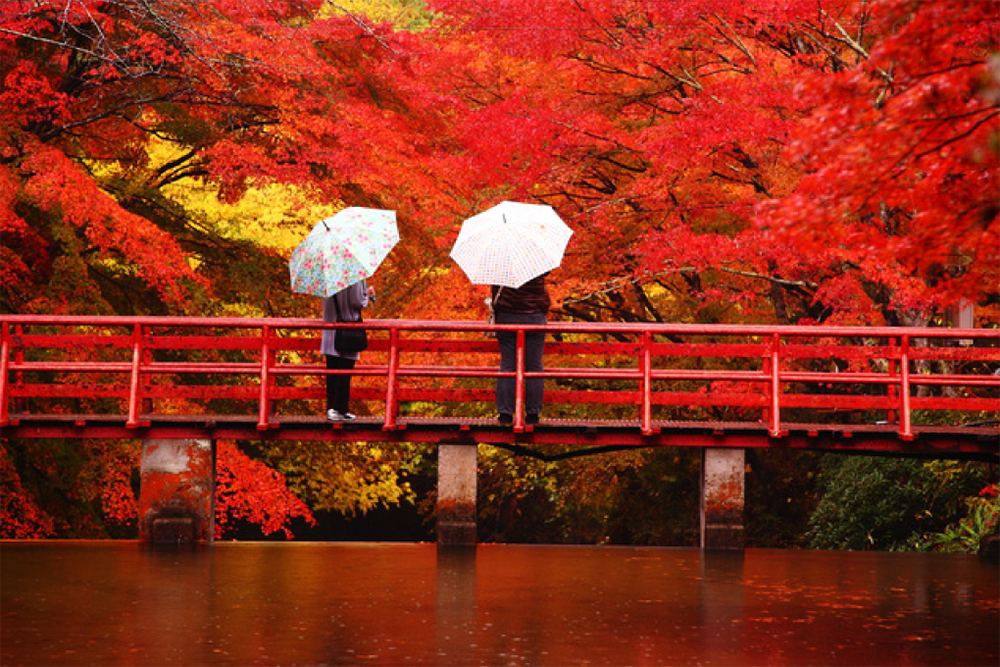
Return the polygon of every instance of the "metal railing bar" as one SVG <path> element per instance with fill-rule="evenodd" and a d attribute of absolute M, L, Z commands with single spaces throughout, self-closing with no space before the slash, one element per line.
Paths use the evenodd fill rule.
<path fill-rule="evenodd" d="M 236 328 L 257 329 L 267 326 L 273 330 L 288 329 L 365 328 L 371 330 L 442 331 L 483 333 L 489 331 L 538 331 L 568 333 L 638 333 L 647 330 L 654 335 L 679 334 L 710 336 L 770 336 L 776 334 L 783 337 L 812 338 L 827 337 L 859 337 L 869 339 L 890 338 L 900 336 L 900 327 L 879 327 L 818 325 L 806 327 L 791 325 L 734 325 L 718 324 L 708 325 L 673 323 L 604 323 L 562 322 L 539 325 L 504 324 L 486 325 L 478 320 L 435 321 L 417 320 L 366 320 L 362 323 L 324 323 L 315 319 L 293 318 L 226 318 L 147 316 L 77 316 L 0 314 L 0 320 L 15 323 L 42 325 L 58 325 L 131 326 L 138 323 L 148 327 Z M 971 329 L 919 327 L 908 327 L 905 334 L 915 338 L 1000 339 L 1000 329 Z"/>

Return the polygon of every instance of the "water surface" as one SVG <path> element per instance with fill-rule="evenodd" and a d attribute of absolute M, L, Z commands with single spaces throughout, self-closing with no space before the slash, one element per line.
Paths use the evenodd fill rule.
<path fill-rule="evenodd" d="M 769 550 L 748 550 L 744 555 L 704 554 L 696 549 L 482 545 L 466 550 L 440 550 L 433 544 L 311 543 L 224 543 L 192 549 L 149 549 L 132 542 L 3 542 L 0 546 L 0 649 L 3 665 L 657 665 L 997 665 L 1000 658 L 998 569 L 973 556 Z"/>

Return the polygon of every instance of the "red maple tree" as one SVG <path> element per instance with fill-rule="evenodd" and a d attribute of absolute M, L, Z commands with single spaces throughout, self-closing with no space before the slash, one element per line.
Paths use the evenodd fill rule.
<path fill-rule="evenodd" d="M 437 36 L 443 58 L 435 82 L 458 98 L 463 122 L 452 129 L 465 149 L 456 162 L 471 192 L 486 198 L 532 198 L 553 204 L 578 230 L 560 276 L 565 284 L 564 314 L 582 318 L 805 322 L 900 322 L 899 311 L 917 311 L 924 322 L 961 296 L 987 306 L 995 299 L 996 237 L 996 101 L 986 63 L 996 48 L 996 16 L 988 2 L 764 2 L 750 6 L 718 0 L 671 3 L 621 2 L 503 2 L 484 4 L 453 0 L 433 5 L 447 15 Z M 894 218 L 884 233 L 872 224 L 872 212 Z M 476 47 L 491 57 L 457 59 Z M 932 238 L 935 251 L 920 254 Z M 891 90 L 882 76 L 892 71 Z M 869 245 L 879 252 L 864 258 Z"/>
<path fill-rule="evenodd" d="M 378 317 L 481 318 L 481 300 L 447 256 L 462 219 L 504 199 L 551 203 L 577 232 L 553 281 L 558 317 L 590 320 L 811 323 L 923 323 L 939 321 L 960 298 L 976 304 L 980 323 L 997 322 L 998 252 L 998 19 L 995 3 L 972 0 L 798 0 L 649 2 L 645 0 L 433 0 L 430 26 L 410 33 L 330 10 L 319 0 L 249 3 L 167 0 L 13 0 L 0 6 L 0 306 L 6 312 L 210 315 L 233 303 L 273 315 L 317 314 L 316 303 L 287 291 L 286 256 L 261 244 L 224 235 L 165 193 L 168 185 L 199 183 L 233 201 L 249 189 L 275 182 L 296 186 L 318 201 L 396 209 L 404 239 L 380 271 Z M 41 452 L 25 447 L 4 463 L 5 474 L 50 463 Z M 41 532 L 50 530 L 20 488 L 18 511 Z M 233 497 L 233 508 L 272 526 L 260 507 Z M 127 496 L 115 492 L 105 497 L 114 515 L 127 516 Z"/>
<path fill-rule="evenodd" d="M 877 297 L 897 309 L 915 311 L 924 317 L 963 298 L 973 301 L 995 290 L 1000 266 L 1000 224 L 998 220 L 1000 82 L 988 59 L 997 52 L 1000 21 L 995 3 L 892 1 L 872 5 L 863 40 L 843 39 L 850 47 L 850 60 L 838 64 L 834 71 L 803 78 L 795 89 L 810 109 L 795 129 L 790 149 L 805 171 L 792 192 L 761 207 L 760 223 L 776 237 L 792 241 L 801 252 L 823 256 L 830 265 L 843 267 L 851 280 L 832 281 L 821 289 L 819 297 L 835 303 L 849 291 L 881 292 Z"/>

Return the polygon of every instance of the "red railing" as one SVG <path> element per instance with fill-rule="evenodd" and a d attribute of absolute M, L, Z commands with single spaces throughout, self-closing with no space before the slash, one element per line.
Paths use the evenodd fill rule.
<path fill-rule="evenodd" d="M 484 334 L 488 329 L 517 331 L 519 365 L 515 372 L 517 412 L 514 431 L 532 430 L 521 419 L 525 379 L 542 376 L 546 383 L 546 418 L 634 421 L 643 435 L 682 421 L 734 421 L 759 423 L 774 438 L 785 434 L 789 425 L 851 419 L 894 424 L 900 438 L 913 439 L 915 422 L 957 426 L 996 419 L 1000 404 L 1000 330 L 916 328 L 554 323 L 545 326 L 507 325 L 489 327 L 479 322 L 377 320 L 364 322 L 372 342 L 354 371 L 357 400 L 383 403 L 382 429 L 397 430 L 401 419 L 419 417 L 422 410 L 438 417 L 468 418 L 492 415 L 493 382 L 499 375 L 496 342 Z M 322 376 L 345 371 L 327 371 L 318 352 L 319 329 L 344 326 L 303 319 L 43 316 L 3 315 L 0 366 L 0 427 L 37 414 L 122 414 L 128 428 L 140 428 L 156 414 L 235 414 L 251 402 L 260 432 L 280 427 L 279 415 L 321 415 Z M 524 333 L 539 330 L 547 332 L 545 373 L 527 373 L 523 366 Z"/>

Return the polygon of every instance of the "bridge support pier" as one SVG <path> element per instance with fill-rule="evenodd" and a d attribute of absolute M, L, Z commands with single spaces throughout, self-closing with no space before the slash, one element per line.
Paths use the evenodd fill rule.
<path fill-rule="evenodd" d="M 183 439 L 151 439 L 143 442 L 140 460 L 139 542 L 152 543 L 192 544 L 198 542 L 212 542 L 214 537 L 215 483 L 216 462 L 214 442 L 207 440 Z"/>
<path fill-rule="evenodd" d="M 983 536 L 980 540 L 978 548 L 978 554 L 981 559 L 988 562 L 1000 563 L 1000 536 L 994 534 Z"/>
<path fill-rule="evenodd" d="M 734 448 L 705 448 L 702 452 L 701 491 L 701 548 L 707 550 L 741 550 L 746 546 L 743 521 L 745 477 L 745 450 Z"/>
<path fill-rule="evenodd" d="M 471 445 L 440 444 L 438 448 L 437 517 L 437 539 L 439 545 L 475 545 L 477 540 L 476 527 L 477 460 L 477 446 Z"/>

